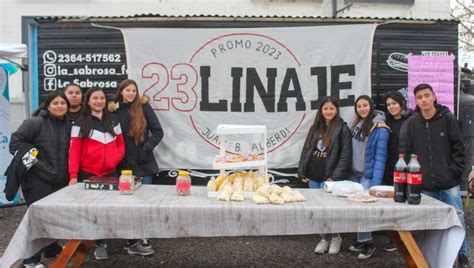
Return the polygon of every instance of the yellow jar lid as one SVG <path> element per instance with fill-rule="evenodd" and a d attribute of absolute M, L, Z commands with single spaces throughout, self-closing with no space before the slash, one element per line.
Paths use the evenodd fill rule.
<path fill-rule="evenodd" d="M 184 171 L 180 170 L 179 172 L 178 170 L 178 175 L 181 176 L 188 176 L 189 174 L 189 172 L 188 171 Z"/>
<path fill-rule="evenodd" d="M 123 175 L 132 175 L 132 170 L 122 170 L 121 173 Z"/>

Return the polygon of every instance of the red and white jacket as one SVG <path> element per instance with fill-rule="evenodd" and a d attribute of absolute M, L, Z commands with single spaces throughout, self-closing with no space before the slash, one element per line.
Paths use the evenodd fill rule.
<path fill-rule="evenodd" d="M 79 169 L 80 170 L 100 176 L 106 175 L 115 171 L 117 166 L 123 158 L 125 153 L 125 146 L 124 139 L 122 135 L 122 131 L 118 120 L 114 120 L 114 131 L 116 134 L 115 138 L 111 133 L 107 132 L 101 121 L 93 116 L 93 127 L 91 130 L 89 137 L 83 137 L 81 131 L 79 123 L 76 121 L 71 130 L 70 146 L 69 153 L 69 174 L 70 178 L 78 178 Z"/>

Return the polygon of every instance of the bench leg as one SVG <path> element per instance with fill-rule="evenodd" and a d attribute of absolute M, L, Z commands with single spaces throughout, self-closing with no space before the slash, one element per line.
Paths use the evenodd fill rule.
<path fill-rule="evenodd" d="M 412 235 L 410 231 L 388 231 L 388 234 L 391 239 L 392 243 L 396 245 L 400 253 L 405 259 L 409 267 L 424 267 L 428 268 L 429 266 L 424 258 L 422 253 Z"/>
<path fill-rule="evenodd" d="M 82 263 L 93 246 L 96 241 L 90 240 L 69 240 L 59 256 L 53 262 L 50 267 L 53 268 L 62 268 L 66 267 L 69 262 L 77 251 L 77 255 L 73 263 L 73 267 L 79 267 Z"/>
<path fill-rule="evenodd" d="M 94 246 L 95 242 L 96 241 L 90 240 L 83 240 L 81 244 L 77 250 L 77 255 L 73 263 L 73 267 L 75 268 L 80 267 L 83 262 L 87 256 L 93 246 Z"/>
<path fill-rule="evenodd" d="M 71 258 L 75 253 L 77 249 L 81 243 L 81 240 L 69 240 L 64 248 L 61 253 L 50 266 L 52 268 L 61 268 L 66 267 L 67 264 Z"/>

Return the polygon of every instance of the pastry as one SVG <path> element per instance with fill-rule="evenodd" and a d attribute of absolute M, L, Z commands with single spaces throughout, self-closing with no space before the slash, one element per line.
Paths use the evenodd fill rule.
<path fill-rule="evenodd" d="M 369 195 L 377 197 L 388 198 L 393 198 L 394 196 L 394 187 L 392 186 L 381 185 L 377 186 L 374 186 L 369 189 Z"/>
<path fill-rule="evenodd" d="M 377 200 L 377 198 L 373 196 L 365 195 L 351 195 L 353 196 L 348 196 L 347 199 L 353 201 L 365 203 L 369 203 L 376 202 Z"/>

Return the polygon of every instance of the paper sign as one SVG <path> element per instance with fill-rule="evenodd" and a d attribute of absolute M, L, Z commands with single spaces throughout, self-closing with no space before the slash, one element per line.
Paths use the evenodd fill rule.
<path fill-rule="evenodd" d="M 431 85 L 436 95 L 438 103 L 448 107 L 452 113 L 454 110 L 454 58 L 451 56 L 430 56 L 410 55 L 408 58 L 408 87 L 409 91 L 408 93 L 409 109 L 415 109 L 416 103 L 413 91 L 418 84 L 425 83 Z"/>

